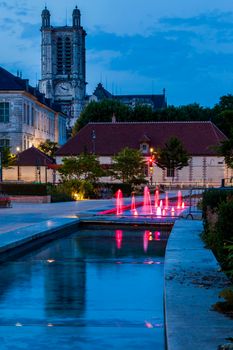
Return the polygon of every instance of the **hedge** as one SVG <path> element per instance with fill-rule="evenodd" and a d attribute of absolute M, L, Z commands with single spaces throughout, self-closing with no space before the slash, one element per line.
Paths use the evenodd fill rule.
<path fill-rule="evenodd" d="M 0 186 L 0 192 L 6 193 L 7 194 L 11 196 L 18 195 L 22 195 L 22 196 L 26 195 L 37 196 L 45 196 L 48 194 L 47 189 L 47 185 L 45 184 L 33 184 L 9 183 L 1 183 Z"/>

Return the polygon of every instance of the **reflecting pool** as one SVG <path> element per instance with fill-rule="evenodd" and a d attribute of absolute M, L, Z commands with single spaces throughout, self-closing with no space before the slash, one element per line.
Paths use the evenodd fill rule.
<path fill-rule="evenodd" d="M 0 349 L 26 349 L 41 350 L 79 349 L 84 350 L 121 349 L 125 350 L 146 349 L 164 349 L 163 290 L 163 270 L 164 256 L 168 232 L 157 229 L 108 229 L 104 228 L 90 229 L 84 228 L 75 233 L 48 244 L 34 252 L 4 264 L 0 266 L 0 309 L 1 313 L 0 324 Z"/>

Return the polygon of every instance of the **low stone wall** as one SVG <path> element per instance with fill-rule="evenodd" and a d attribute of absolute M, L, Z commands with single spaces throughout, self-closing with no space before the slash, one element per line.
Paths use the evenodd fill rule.
<path fill-rule="evenodd" d="M 21 203 L 39 203 L 37 204 L 46 203 L 50 203 L 51 201 L 51 197 L 50 195 L 44 196 L 24 196 L 18 195 L 20 196 L 11 196 L 10 198 L 12 202 Z"/>

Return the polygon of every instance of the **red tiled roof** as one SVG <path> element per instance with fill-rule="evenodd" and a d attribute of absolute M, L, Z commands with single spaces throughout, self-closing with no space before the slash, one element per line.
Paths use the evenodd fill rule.
<path fill-rule="evenodd" d="M 18 154 L 16 161 L 16 165 L 23 166 L 46 166 L 54 163 L 54 160 L 38 149 L 33 146 L 30 148 L 29 148 L 22 152 Z"/>
<path fill-rule="evenodd" d="M 167 140 L 171 137 L 175 137 L 179 138 L 190 155 L 215 155 L 216 153 L 213 147 L 217 145 L 222 141 L 228 138 L 211 122 L 137 122 L 130 123 L 90 123 L 81 129 L 76 136 L 71 139 L 57 151 L 56 156 L 62 156 L 77 155 L 83 152 L 94 153 L 101 156 L 108 155 L 110 156 L 119 152 L 122 148 L 127 147 L 139 149 L 143 135 L 147 135 L 150 140 L 151 146 L 155 148 L 162 147 Z M 93 134 L 96 137 L 93 139 Z"/>

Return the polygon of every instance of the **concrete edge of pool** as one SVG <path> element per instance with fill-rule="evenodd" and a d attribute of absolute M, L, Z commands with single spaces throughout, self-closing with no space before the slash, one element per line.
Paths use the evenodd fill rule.
<path fill-rule="evenodd" d="M 218 349 L 219 345 L 228 343 L 227 338 L 232 337 L 232 321 L 224 316 L 216 312 L 211 310 L 211 306 L 218 300 L 219 291 L 226 287 L 229 282 L 221 271 L 211 251 L 204 248 L 204 245 L 199 236 L 203 229 L 201 221 L 184 220 L 182 219 L 176 221 L 171 233 L 166 250 L 165 263 L 164 297 L 165 309 L 165 325 L 167 348 L 169 350 L 183 350 L 188 347 L 189 350 L 204 349 Z M 22 247 L 36 246 L 36 242 L 42 244 L 51 240 L 58 238 L 60 233 L 63 234 L 72 229 L 76 229 L 81 222 L 87 222 L 91 220 L 93 224 L 97 224 L 101 223 L 97 218 L 90 215 L 80 215 L 80 218 L 55 218 L 10 231 L 0 235 L 0 245 L 1 261 L 12 255 L 10 251 L 22 253 Z M 110 218 L 107 224 L 114 224 L 119 223 L 126 224 L 145 224 L 145 219 L 140 223 L 133 221 L 120 218 L 117 221 Z M 146 220 L 147 224 L 157 224 L 158 222 Z M 102 222 L 106 223 L 103 217 Z M 169 225 L 174 224 L 169 221 Z"/>
<path fill-rule="evenodd" d="M 228 338 L 232 337 L 233 321 L 225 316 L 213 310 L 211 306 L 219 300 L 218 295 L 221 290 L 229 286 L 230 282 L 220 268 L 211 250 L 205 248 L 200 236 L 203 230 L 203 226 L 202 221 L 194 221 L 178 220 L 174 225 L 167 245 L 165 259 L 164 297 L 165 307 L 165 323 L 167 346 L 167 350 L 183 350 L 188 348 L 190 350 L 202 349 L 209 350 L 219 349 L 220 345 L 229 343 Z"/>

